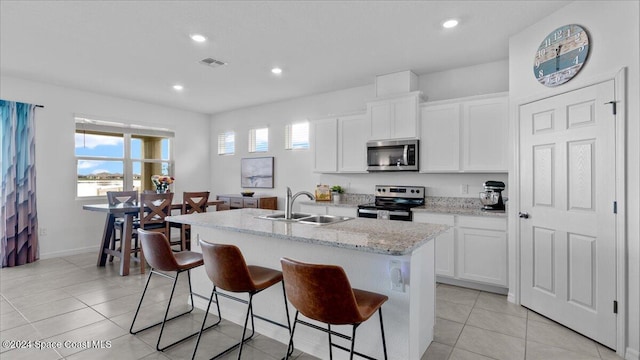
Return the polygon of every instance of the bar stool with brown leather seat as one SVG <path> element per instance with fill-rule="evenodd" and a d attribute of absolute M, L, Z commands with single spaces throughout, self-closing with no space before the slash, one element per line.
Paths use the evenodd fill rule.
<path fill-rule="evenodd" d="M 199 266 L 203 265 L 203 258 L 202 254 L 189 251 L 173 252 L 165 235 L 159 232 L 138 229 L 138 236 L 147 261 L 151 266 L 151 270 L 148 277 L 130 328 L 130 333 L 134 335 L 140 332 L 162 324 L 156 347 L 157 351 L 162 351 L 180 342 L 190 338 L 198 334 L 198 331 L 161 348 L 160 344 L 166 322 L 187 314 L 194 310 L 194 302 L 190 276 L 190 270 Z M 133 328 L 148 288 L 153 273 L 168 278 L 173 279 L 173 285 L 165 313 L 162 321 L 145 327 L 134 332 Z M 179 275 L 186 271 L 189 283 L 189 293 L 191 301 L 190 310 L 167 319 Z M 175 277 L 171 276 L 163 272 L 175 272 Z M 206 328 L 218 325 L 219 321 Z"/>
<path fill-rule="evenodd" d="M 285 286 L 286 296 L 296 309 L 289 346 L 292 347 L 296 324 L 299 323 L 328 333 L 329 339 L 329 357 L 332 358 L 332 346 L 350 352 L 350 360 L 354 354 L 369 359 L 374 358 L 354 351 L 354 346 L 357 327 L 372 316 L 376 311 L 379 313 L 384 359 L 387 359 L 387 355 L 381 306 L 388 300 L 387 296 L 380 294 L 352 288 L 345 272 L 342 267 L 333 265 L 309 264 L 282 257 L 281 261 Z M 352 337 L 344 335 L 330 330 L 332 325 L 352 325 Z M 332 343 L 331 336 L 336 335 L 351 341 L 350 349 Z M 327 330 L 315 325 L 298 319 L 301 312 L 305 317 L 328 324 Z M 285 359 L 289 358 L 292 349 L 289 349 Z"/>
<path fill-rule="evenodd" d="M 202 324 L 202 328 L 199 335 L 191 359 L 195 358 L 201 337 L 210 307 L 214 297 L 216 304 L 219 318 L 221 319 L 218 295 L 248 304 L 242 335 L 239 343 L 232 346 L 211 358 L 215 359 L 239 347 L 238 358 L 240 360 L 244 343 L 253 337 L 255 330 L 253 309 L 252 304 L 254 295 L 282 281 L 283 277 L 281 271 L 258 266 L 247 265 L 239 248 L 234 245 L 215 244 L 199 240 L 201 246 L 206 272 L 214 286 L 212 291 Z M 268 319 L 262 319 L 287 329 L 291 332 L 287 302 L 283 283 L 283 292 L 287 322 L 286 326 Z M 232 293 L 248 293 L 249 297 L 248 301 L 243 300 L 218 291 L 218 288 Z M 249 317 L 251 317 L 252 331 L 250 336 L 245 339 Z M 288 355 L 293 349 L 290 345 Z"/>

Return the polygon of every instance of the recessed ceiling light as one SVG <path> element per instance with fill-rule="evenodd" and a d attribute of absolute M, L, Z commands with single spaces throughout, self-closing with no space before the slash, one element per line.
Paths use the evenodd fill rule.
<path fill-rule="evenodd" d="M 182 85 L 176 84 L 177 85 L 173 85 L 173 89 L 177 91 L 181 91 L 185 88 Z"/>
<path fill-rule="evenodd" d="M 277 74 L 278 75 L 282 73 L 282 69 L 277 67 L 275 67 L 271 69 L 271 71 L 273 74 Z"/>
<path fill-rule="evenodd" d="M 204 35 L 198 34 L 192 34 L 190 36 L 193 41 L 201 43 L 201 42 L 205 42 L 207 39 Z"/>
<path fill-rule="evenodd" d="M 458 24 L 458 20 L 452 19 L 446 21 L 441 25 L 445 28 L 452 28 L 457 26 Z"/>

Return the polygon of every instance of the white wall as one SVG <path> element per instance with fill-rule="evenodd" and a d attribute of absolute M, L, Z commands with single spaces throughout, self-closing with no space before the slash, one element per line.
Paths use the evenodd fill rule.
<path fill-rule="evenodd" d="M 176 183 L 174 187 L 177 195 L 186 190 L 195 191 L 209 189 L 209 121 L 207 116 L 190 112 L 46 84 L 17 78 L 2 76 L 0 83 L 0 99 L 45 105 L 44 109 L 36 109 L 36 155 L 38 220 L 40 229 L 46 231 L 46 235 L 39 238 L 41 258 L 98 250 L 106 214 L 82 210 L 82 205 L 97 201 L 76 199 L 76 176 L 74 144 L 75 123 L 73 114 L 78 113 L 122 122 L 164 127 L 174 129 L 176 134 L 174 145 Z"/>
<path fill-rule="evenodd" d="M 365 112 L 366 102 L 375 98 L 373 82 L 371 85 L 273 103 L 212 115 L 211 138 L 215 142 L 219 133 L 232 130 L 236 131 L 236 154 L 231 156 L 213 156 L 211 160 L 211 188 L 217 193 L 238 193 L 242 190 L 240 186 L 240 167 L 239 159 L 244 157 L 275 156 L 274 189 L 256 189 L 257 193 L 271 194 L 279 197 L 279 208 L 283 207 L 283 198 L 287 185 L 294 191 L 307 190 L 312 191 L 318 183 L 347 187 L 347 192 L 373 194 L 374 186 L 378 184 L 420 185 L 429 187 L 428 196 L 452 196 L 475 197 L 482 188 L 482 183 L 487 180 L 507 180 L 506 174 L 428 174 L 406 173 L 346 174 L 312 174 L 312 151 L 284 151 L 284 129 L 286 124 L 307 119 L 316 119 L 329 115 L 357 111 Z M 504 61 L 452 70 L 435 74 L 427 74 L 419 77 L 420 89 L 436 94 L 446 94 L 452 98 L 507 91 L 507 68 Z M 249 154 L 247 141 L 249 128 L 269 126 L 270 132 L 270 152 L 261 154 Z M 459 193 L 461 184 L 469 184 L 469 193 L 465 195 Z M 483 73 L 494 72 L 492 77 L 474 77 L 469 74 Z"/>
<path fill-rule="evenodd" d="M 509 63 L 508 58 L 504 60 L 434 73 L 426 74 L 419 76 L 419 88 L 424 94 L 428 101 L 434 101 L 447 99 L 508 91 L 509 79 L 508 69 Z"/>
<path fill-rule="evenodd" d="M 509 68 L 509 85 L 512 114 L 521 101 L 545 97 L 589 84 L 605 76 L 614 74 L 623 67 L 627 67 L 628 71 L 627 100 L 626 104 L 627 115 L 627 190 L 626 206 L 627 216 L 628 286 L 627 307 L 628 327 L 627 331 L 628 343 L 626 355 L 628 359 L 640 359 L 640 245 L 638 240 L 640 236 L 640 148 L 638 140 L 640 135 L 640 111 L 639 107 L 640 89 L 640 56 L 639 52 L 640 34 L 640 10 L 638 1 L 576 1 L 554 13 L 510 39 Z M 586 64 L 578 76 L 566 84 L 557 88 L 546 88 L 538 83 L 534 77 L 532 69 L 534 55 L 540 43 L 548 33 L 560 26 L 573 23 L 581 25 L 589 32 L 591 50 Z M 510 230 L 510 249 L 516 243 L 515 234 Z M 510 218 L 514 221 L 517 209 L 513 208 Z M 516 227 L 512 222 L 510 229 Z"/>

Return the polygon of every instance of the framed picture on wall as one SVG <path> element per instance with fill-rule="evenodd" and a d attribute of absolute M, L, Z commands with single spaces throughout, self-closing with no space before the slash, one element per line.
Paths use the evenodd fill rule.
<path fill-rule="evenodd" d="M 274 170 L 274 157 L 262 157 L 258 158 L 241 158 L 241 188 L 274 188 L 274 182 L 273 174 Z"/>

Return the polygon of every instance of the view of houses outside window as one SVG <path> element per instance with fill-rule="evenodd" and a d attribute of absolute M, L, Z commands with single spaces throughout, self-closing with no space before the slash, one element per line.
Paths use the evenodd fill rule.
<path fill-rule="evenodd" d="M 152 174 L 170 175 L 171 163 L 169 153 L 170 139 L 163 137 L 125 133 L 118 133 L 82 130 L 77 129 L 75 136 L 75 151 L 77 167 L 77 197 L 105 196 L 107 191 L 113 191 L 136 190 L 140 192 L 154 189 L 151 179 Z"/>

